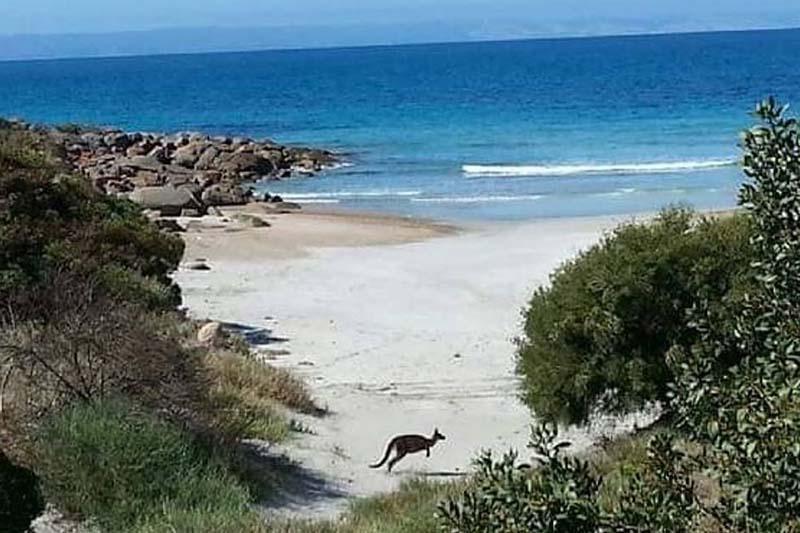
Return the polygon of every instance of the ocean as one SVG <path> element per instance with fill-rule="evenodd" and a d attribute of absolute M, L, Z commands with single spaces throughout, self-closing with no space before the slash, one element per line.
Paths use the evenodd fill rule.
<path fill-rule="evenodd" d="M 0 115 L 47 123 L 87 123 L 147 131 L 192 131 L 271 138 L 282 143 L 319 146 L 342 152 L 346 165 L 313 177 L 261 184 L 262 189 L 308 203 L 453 220 L 502 220 L 650 212 L 670 204 L 688 204 L 700 209 L 733 207 L 743 175 L 737 165 L 739 132 L 753 123 L 749 113 L 758 101 L 769 95 L 800 106 L 800 30 L 545 40 L 313 50 L 12 62 L 0 63 Z"/>

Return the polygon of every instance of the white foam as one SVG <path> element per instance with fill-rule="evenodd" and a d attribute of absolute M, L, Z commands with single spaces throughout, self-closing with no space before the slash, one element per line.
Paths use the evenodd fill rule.
<path fill-rule="evenodd" d="M 342 191 L 328 192 L 306 193 L 294 193 L 280 194 L 284 199 L 293 200 L 313 199 L 336 198 L 353 198 L 392 197 L 410 197 L 422 195 L 422 191 L 412 190 L 401 190 L 397 191 L 391 190 L 367 190 L 365 191 Z"/>
<path fill-rule="evenodd" d="M 538 200 L 544 197 L 543 195 L 522 195 L 518 196 L 490 196 L 468 197 L 413 198 L 411 201 L 417 203 L 472 203 L 495 202 L 530 201 Z"/>
<path fill-rule="evenodd" d="M 311 198 L 306 199 L 297 199 L 296 202 L 303 204 L 337 204 L 341 201 L 337 199 L 327 199 Z"/>
<path fill-rule="evenodd" d="M 613 191 L 601 192 L 589 194 L 592 196 L 601 197 L 618 197 L 627 195 L 632 194 L 637 192 L 637 188 L 620 188 Z"/>
<path fill-rule="evenodd" d="M 467 177 L 551 177 L 598 174 L 645 174 L 670 173 L 703 170 L 733 166 L 737 164 L 736 160 L 726 159 L 712 159 L 710 160 L 697 160 L 670 162 L 608 164 L 554 165 L 463 165 L 462 170 Z"/>

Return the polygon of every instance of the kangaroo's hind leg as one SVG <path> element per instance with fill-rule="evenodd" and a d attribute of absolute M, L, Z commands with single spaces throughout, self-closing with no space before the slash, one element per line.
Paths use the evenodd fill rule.
<path fill-rule="evenodd" d="M 388 470 L 390 473 L 392 469 L 395 464 L 405 457 L 406 453 L 398 451 L 397 455 L 389 462 L 388 466 Z"/>

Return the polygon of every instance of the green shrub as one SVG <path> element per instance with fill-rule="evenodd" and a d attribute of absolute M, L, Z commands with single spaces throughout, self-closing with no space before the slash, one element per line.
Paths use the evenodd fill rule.
<path fill-rule="evenodd" d="M 518 370 L 524 380 L 524 399 L 537 417 L 573 423 L 585 422 L 595 410 L 612 413 L 622 413 L 636 410 L 652 402 L 666 400 L 672 376 L 664 358 L 673 345 L 689 346 L 698 338 L 697 332 L 687 324 L 686 313 L 699 301 L 706 300 L 718 311 L 716 321 L 723 323 L 734 319 L 722 307 L 723 299 L 737 297 L 753 256 L 749 240 L 751 233 L 749 218 L 740 215 L 717 219 L 699 218 L 686 210 L 673 209 L 665 211 L 651 223 L 623 225 L 594 246 L 563 265 L 551 276 L 551 286 L 537 290 L 525 312 L 524 337 L 518 341 Z"/>
<path fill-rule="evenodd" d="M 102 285 L 114 299 L 130 302 L 136 302 L 147 310 L 153 311 L 166 310 L 174 307 L 180 296 L 177 285 L 167 285 L 152 278 L 144 276 L 138 272 L 115 264 L 112 264 L 104 268 L 100 268 L 98 277 Z"/>
<path fill-rule="evenodd" d="M 721 335 L 711 323 L 705 301 L 693 312 L 692 319 L 703 336 L 690 350 L 675 350 L 670 360 L 676 376 L 674 393 L 678 425 L 704 452 L 697 462 L 697 468 L 718 479 L 721 487 L 719 498 L 704 509 L 720 528 L 729 531 L 763 532 L 800 530 L 800 388 L 800 196 L 800 127 L 796 120 L 785 116 L 786 109 L 771 99 L 759 105 L 755 113 L 761 123 L 743 134 L 744 170 L 751 181 L 744 185 L 740 194 L 741 203 L 753 214 L 754 283 L 730 335 Z M 746 357 L 723 373 L 718 373 L 718 359 L 731 359 L 730 351 L 747 353 Z"/>
<path fill-rule="evenodd" d="M 18 141 L 13 157 L 8 155 L 3 159 L 3 143 L 0 141 L 0 304 L 22 293 L 42 287 L 45 277 L 55 271 L 68 270 L 83 275 L 94 275 L 105 269 L 116 267 L 162 284 L 171 292 L 169 306 L 173 307 L 180 302 L 180 294 L 168 276 L 177 268 L 183 253 L 183 242 L 177 237 L 164 234 L 144 217 L 140 208 L 131 202 L 109 197 L 95 191 L 85 179 L 64 174 L 45 160 L 19 156 L 17 152 L 39 154 L 33 142 Z M 16 308 L 17 317 L 26 310 Z M 146 288 L 142 299 L 150 297 Z"/>
<path fill-rule="evenodd" d="M 30 524 L 42 511 L 44 507 L 36 476 L 28 469 L 13 464 L 0 449 L 0 525 L 2 525 L 2 531 L 9 533 L 22 533 L 28 530 Z"/>
<path fill-rule="evenodd" d="M 676 448 L 674 440 L 669 435 L 659 434 L 650 440 L 646 459 L 642 462 L 642 468 L 629 474 L 625 480 L 622 489 L 616 496 L 604 520 L 616 531 L 648 531 L 670 533 L 693 533 L 698 531 L 700 517 L 696 503 L 696 485 L 692 477 L 693 471 L 691 463 L 685 454 Z"/>
<path fill-rule="evenodd" d="M 54 156 L 56 147 L 38 138 L 31 132 L 9 128 L 4 124 L 0 123 L 0 174 L 6 174 L 20 169 L 33 170 L 39 172 L 43 171 L 51 175 L 59 168 L 63 168 Z"/>
<path fill-rule="evenodd" d="M 210 448 L 176 426 L 121 401 L 108 401 L 94 404 L 78 404 L 51 418 L 41 427 L 37 443 L 38 455 L 37 467 L 46 496 L 63 510 L 94 520 L 106 531 L 217 531 L 216 526 L 230 525 L 229 531 L 249 522 L 254 523 L 249 506 L 249 492 L 228 471 L 225 463 L 216 457 Z M 210 527 L 193 529 L 185 524 L 205 524 Z"/>
<path fill-rule="evenodd" d="M 570 443 L 557 441 L 558 433 L 554 426 L 538 425 L 533 427 L 530 447 L 534 448 L 538 464 L 533 467 L 519 462 L 515 452 L 510 452 L 497 461 L 486 451 L 476 462 L 478 469 L 475 478 L 462 493 L 445 499 L 439 506 L 438 515 L 442 531 L 454 533 L 471 533 L 584 532 L 654 532 L 673 533 L 698 531 L 697 512 L 690 462 L 675 446 L 669 433 L 659 432 L 654 437 L 642 436 L 629 439 L 625 450 L 618 450 L 614 458 L 593 453 L 588 461 L 566 456 L 562 452 Z M 613 471 L 626 467 L 624 482 L 618 485 L 613 498 L 603 486 Z M 641 457 L 641 448 L 647 448 L 647 453 Z"/>
<path fill-rule="evenodd" d="M 593 474 L 588 463 L 562 454 L 565 443 L 556 443 L 557 432 L 549 426 L 538 426 L 533 429 L 531 446 L 540 457 L 538 467 L 531 471 L 518 463 L 516 452 L 510 452 L 497 462 L 490 452 L 483 453 L 476 462 L 477 470 L 474 482 L 460 497 L 446 499 L 439 507 L 439 514 L 443 530 L 455 533 L 481 533 L 489 531 L 500 533 L 520 533 L 532 531 L 554 533 L 594 533 L 600 526 L 600 514 L 596 499 L 600 483 Z"/>

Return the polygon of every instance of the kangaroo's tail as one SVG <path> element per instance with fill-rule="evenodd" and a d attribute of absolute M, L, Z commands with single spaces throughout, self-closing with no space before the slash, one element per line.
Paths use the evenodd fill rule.
<path fill-rule="evenodd" d="M 383 457 L 380 462 L 375 464 L 369 465 L 371 469 L 372 468 L 379 468 L 383 466 L 387 461 L 391 453 L 393 447 L 394 447 L 395 442 L 393 439 L 387 446 L 385 453 Z"/>

